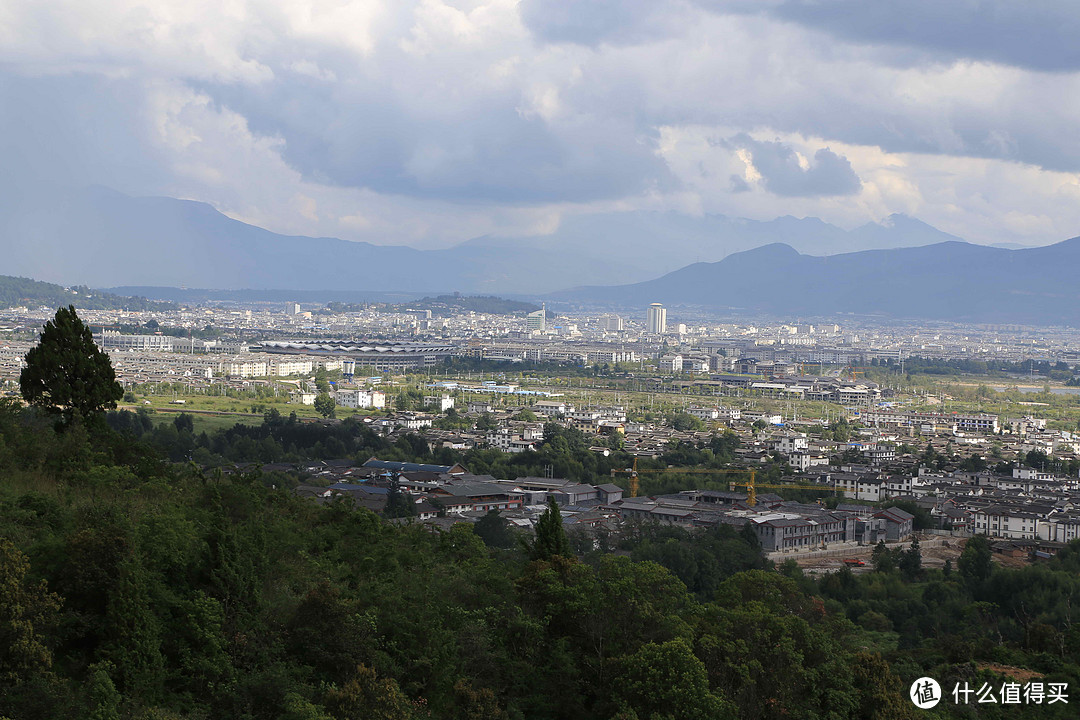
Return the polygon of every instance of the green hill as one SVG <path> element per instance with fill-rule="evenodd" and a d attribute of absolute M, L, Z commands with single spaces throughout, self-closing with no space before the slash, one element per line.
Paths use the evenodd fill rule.
<path fill-rule="evenodd" d="M 67 288 L 54 284 L 20 277 L 0 276 L 0 308 L 23 306 L 35 307 L 40 306 L 56 307 L 74 305 L 79 309 L 98 310 L 119 309 L 137 311 L 166 311 L 178 308 L 174 303 L 153 301 L 140 297 L 125 297 L 90 289 L 84 286 L 77 286 Z"/>

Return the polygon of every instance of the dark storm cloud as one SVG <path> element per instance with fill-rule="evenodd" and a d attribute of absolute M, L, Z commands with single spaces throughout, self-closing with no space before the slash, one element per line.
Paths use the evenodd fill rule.
<path fill-rule="evenodd" d="M 861 0 L 793 0 L 750 2 L 743 0 L 699 0 L 699 6 L 716 11 L 757 12 L 812 28 L 836 37 L 859 43 L 918 48 L 948 59 L 969 58 L 1043 71 L 1070 71 L 1080 69 L 1080 3 L 1073 0 L 891 0 L 884 2 Z"/>
<path fill-rule="evenodd" d="M 653 130 L 622 118 L 579 113 L 567 119 L 550 121 L 521 109 L 521 96 L 494 93 L 459 104 L 419 103 L 405 93 L 367 82 L 330 85 L 287 83 L 258 86 L 201 86 L 201 90 L 247 117 L 253 132 L 286 138 L 283 159 L 309 179 L 345 187 L 363 187 L 382 193 L 459 201 L 526 203 L 607 199 L 670 186 L 673 181 L 665 162 L 655 154 Z"/>
<path fill-rule="evenodd" d="M 848 160 L 826 148 L 818 150 L 806 169 L 801 166 L 795 151 L 789 146 L 779 142 L 757 141 L 745 134 L 738 134 L 725 143 L 729 147 L 749 150 L 753 164 L 762 177 L 765 188 L 774 194 L 787 197 L 813 197 L 850 195 L 858 193 L 861 188 L 861 182 Z"/>

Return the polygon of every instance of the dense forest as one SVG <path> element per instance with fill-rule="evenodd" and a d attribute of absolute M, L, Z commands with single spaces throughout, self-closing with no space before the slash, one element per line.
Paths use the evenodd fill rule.
<path fill-rule="evenodd" d="M 41 306 L 60 307 L 72 304 L 84 309 L 95 310 L 123 309 L 133 311 L 161 311 L 176 310 L 176 305 L 172 303 L 151 301 L 141 297 L 124 297 L 80 286 L 69 289 L 58 285 L 24 278 L 8 276 L 0 276 L 0 307 L 6 308 L 23 305 L 35 307 Z"/>
<path fill-rule="evenodd" d="M 688 718 L 914 718 L 905 688 L 915 678 L 928 674 L 948 689 L 956 682 L 1001 686 L 1009 672 L 1046 682 L 1080 683 L 1080 627 L 1071 623 L 1071 600 L 1080 596 L 1080 545 L 1041 565 L 1010 571 L 993 564 L 987 542 L 973 539 L 955 569 L 923 570 L 918 550 L 876 552 L 874 573 L 807 579 L 789 562 L 773 570 L 749 535 L 727 528 L 698 531 L 639 524 L 592 544 L 561 536 L 556 514 L 533 539 L 517 536 L 494 516 L 439 532 L 418 524 L 389 522 L 340 502 L 318 505 L 257 474 L 224 475 L 166 457 L 164 439 L 191 431 L 180 417 L 160 430 L 133 413 L 58 430 L 53 418 L 7 401 L 0 408 L 0 715 L 14 720 L 65 717 L 154 719 L 255 718 L 298 720 L 473 718 Z M 316 448 L 366 453 L 378 442 L 358 423 L 304 424 L 270 416 L 257 428 L 236 427 L 208 438 L 239 458 L 272 440 L 307 455 Z M 1075 717 L 1071 704 L 958 706 L 947 701 L 926 717 Z M 551 434 L 548 453 L 573 456 L 576 437 Z M 420 450 L 405 439 L 388 448 L 403 458 Z M 721 449 L 684 448 L 706 460 Z"/>

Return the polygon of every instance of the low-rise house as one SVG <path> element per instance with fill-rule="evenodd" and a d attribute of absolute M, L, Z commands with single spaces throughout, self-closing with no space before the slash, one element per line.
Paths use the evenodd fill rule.
<path fill-rule="evenodd" d="M 886 536 L 888 542 L 901 542 L 910 538 L 914 531 L 913 524 L 914 516 L 900 508 L 892 507 L 875 512 L 874 517 L 884 519 L 886 523 Z"/>
<path fill-rule="evenodd" d="M 971 514 L 974 533 L 1009 539 L 1035 539 L 1038 534 L 1039 514 L 1020 507 L 1005 505 L 992 505 L 972 510 Z"/>
<path fill-rule="evenodd" d="M 429 493 L 429 497 L 436 499 L 445 508 L 447 513 L 462 513 L 470 510 L 486 512 L 492 510 L 504 510 L 522 508 L 524 497 L 522 493 L 502 484 L 475 479 L 487 476 L 470 476 L 468 481 L 459 479 L 436 488 Z"/>
<path fill-rule="evenodd" d="M 609 483 L 596 486 L 598 497 L 602 503 L 609 504 L 617 502 L 623 498 L 624 493 L 624 489 L 614 484 Z"/>
<path fill-rule="evenodd" d="M 585 484 L 578 484 L 565 486 L 556 490 L 549 492 L 549 497 L 555 500 L 558 505 L 578 505 L 585 502 L 599 499 L 599 494 L 597 490 L 594 486 Z"/>

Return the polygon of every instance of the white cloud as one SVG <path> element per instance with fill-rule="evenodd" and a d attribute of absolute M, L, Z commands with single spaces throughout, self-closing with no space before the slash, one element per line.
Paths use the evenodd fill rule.
<path fill-rule="evenodd" d="M 516 236 L 553 232 L 565 216 L 618 209 L 668 209 L 687 214 L 715 212 L 765 219 L 784 214 L 812 215 L 850 226 L 903 211 L 966 238 L 987 242 L 1049 242 L 1079 232 L 1080 142 L 1072 122 L 1080 112 L 1080 77 L 1073 70 L 1071 45 L 1057 42 L 1075 15 L 1063 5 L 1039 2 L 1019 35 L 1046 29 L 1049 47 L 963 43 L 949 51 L 917 36 L 916 23 L 884 37 L 867 18 L 900 11 L 861 9 L 862 20 L 827 15 L 851 3 L 656 2 L 468 0 L 226 0 L 217 2 L 109 0 L 9 0 L 0 6 L 0 123 L 9 167 L 66 182 L 99 182 L 133 194 L 170 194 L 210 202 L 227 213 L 284 232 L 438 246 L 485 234 Z M 931 5 L 912 0 L 900 4 L 919 18 Z M 750 139 L 737 147 L 722 146 L 739 135 Z"/>

